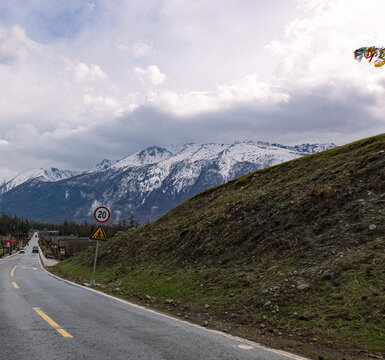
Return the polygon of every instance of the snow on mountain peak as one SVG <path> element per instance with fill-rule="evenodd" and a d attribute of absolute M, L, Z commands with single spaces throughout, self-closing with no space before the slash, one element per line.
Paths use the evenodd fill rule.
<path fill-rule="evenodd" d="M 62 180 L 79 174 L 78 172 L 69 170 L 62 170 L 55 168 L 51 168 L 47 169 L 41 169 L 42 171 L 40 175 L 35 178 L 39 178 L 43 181 L 52 182 Z"/>
<path fill-rule="evenodd" d="M 29 181 L 33 180 L 38 179 L 43 182 L 53 182 L 69 178 L 78 174 L 77 172 L 68 170 L 60 170 L 56 168 L 42 169 L 44 168 L 37 168 L 33 169 L 28 169 L 20 173 L 14 177 L 4 182 L 0 188 L 0 194 L 8 191 L 17 186 Z"/>
<path fill-rule="evenodd" d="M 167 148 L 158 146 L 152 146 L 148 148 L 133 154 L 119 161 L 111 167 L 115 169 L 135 167 L 151 164 L 159 163 L 160 161 L 165 160 L 173 156 L 173 153 L 168 150 Z"/>
<path fill-rule="evenodd" d="M 174 163 L 182 161 L 193 162 L 205 160 L 212 160 L 216 158 L 221 158 L 223 163 L 227 163 L 226 168 L 231 167 L 230 163 L 247 161 L 253 163 L 259 162 L 263 160 L 269 162 L 269 158 L 275 158 L 271 162 L 272 165 L 298 157 L 335 147 L 335 144 L 305 144 L 290 146 L 259 141 L 247 140 L 243 141 L 237 141 L 231 144 L 223 144 L 211 143 L 201 144 L 189 143 L 176 145 L 172 144 L 160 146 L 152 146 L 128 156 L 122 160 L 109 164 L 108 160 L 105 160 L 87 173 L 95 169 L 102 170 L 110 167 L 114 170 L 120 170 L 154 164 L 158 164 L 163 169 L 168 168 Z M 226 161 L 222 160 L 227 156 L 233 160 Z M 223 175 L 227 174 L 224 178 L 228 178 L 228 171 L 224 171 Z M 104 167 L 99 165 L 104 163 Z"/>
<path fill-rule="evenodd" d="M 103 160 L 95 165 L 95 166 L 86 172 L 87 173 L 92 173 L 104 170 L 110 167 L 116 163 L 117 163 L 117 160 L 111 160 L 105 159 Z"/>
<path fill-rule="evenodd" d="M 239 175 L 239 168 L 246 167 L 251 170 L 278 164 L 287 161 L 321 150 L 321 146 L 317 144 L 307 144 L 294 146 L 288 146 L 258 141 L 249 140 L 245 141 L 237 141 L 231 144 L 221 144 L 213 143 L 199 144 L 191 143 L 174 145 L 152 146 L 129 156 L 117 162 L 107 169 L 112 172 L 125 173 L 123 184 L 132 184 L 121 189 L 122 195 L 128 191 L 143 194 L 143 203 L 147 195 L 164 185 L 164 181 L 171 181 L 176 192 L 193 184 L 198 179 L 204 168 L 211 167 L 219 175 L 223 182 L 231 180 L 234 176 Z M 131 185 L 135 182 L 135 186 Z"/>

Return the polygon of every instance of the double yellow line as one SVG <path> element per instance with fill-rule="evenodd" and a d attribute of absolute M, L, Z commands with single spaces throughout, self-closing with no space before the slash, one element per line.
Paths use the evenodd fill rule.
<path fill-rule="evenodd" d="M 14 272 L 17 267 L 17 265 L 15 266 L 14 267 L 11 272 L 11 277 L 15 276 L 14 275 Z"/>
<path fill-rule="evenodd" d="M 19 289 L 19 287 L 15 281 L 13 281 L 12 284 L 15 289 Z M 17 267 L 17 265 L 12 269 L 11 273 L 11 277 L 15 276 L 14 275 L 14 272 Z"/>

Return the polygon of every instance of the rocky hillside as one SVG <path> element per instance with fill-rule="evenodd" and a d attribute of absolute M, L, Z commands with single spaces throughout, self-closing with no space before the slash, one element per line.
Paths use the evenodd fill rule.
<path fill-rule="evenodd" d="M 167 311 L 207 326 L 318 359 L 346 359 L 383 358 L 385 348 L 385 133 L 378 136 L 260 170 L 202 192 L 170 211 L 156 222 L 112 239 L 100 247 L 96 277 L 99 287 L 114 294 Z M 60 264 L 56 272 L 80 282 L 90 281 L 94 250 L 90 249 L 77 257 Z"/>

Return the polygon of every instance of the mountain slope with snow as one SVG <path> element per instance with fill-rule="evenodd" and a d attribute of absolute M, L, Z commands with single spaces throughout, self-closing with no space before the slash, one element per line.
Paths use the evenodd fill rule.
<path fill-rule="evenodd" d="M 244 141 L 231 144 L 189 144 L 153 146 L 131 155 L 119 161 L 104 160 L 85 173 L 75 176 L 64 177 L 58 181 L 47 180 L 48 174 L 23 175 L 28 180 L 5 192 L 0 197 L 0 210 L 31 218 L 49 221 L 73 220 L 79 222 L 92 219 L 93 209 L 100 204 L 111 207 L 113 221 L 133 215 L 140 221 L 153 220 L 190 197 L 203 190 L 223 183 L 252 171 L 274 165 L 322 150 L 335 147 L 335 144 L 306 144 L 290 146 L 253 141 Z M 33 208 L 28 210 L 23 206 L 26 202 L 35 204 Z M 13 184 L 23 179 L 19 177 Z"/>
<path fill-rule="evenodd" d="M 40 168 L 38 169 L 29 169 L 23 172 L 8 180 L 4 180 L 0 187 L 0 194 L 4 193 L 20 185 L 29 181 L 36 180 L 40 182 L 53 182 L 69 178 L 74 176 L 78 174 L 78 172 L 67 170 L 60 170 L 56 168 L 44 169 Z"/>

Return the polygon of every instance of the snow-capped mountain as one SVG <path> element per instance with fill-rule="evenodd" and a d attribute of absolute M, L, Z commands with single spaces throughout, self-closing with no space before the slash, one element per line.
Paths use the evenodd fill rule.
<path fill-rule="evenodd" d="M 335 144 L 306 144 L 290 146 L 253 141 L 244 141 L 231 144 L 189 144 L 153 146 L 131 155 L 119 161 L 104 160 L 85 173 L 75 176 L 69 176 L 58 181 L 45 181 L 43 175 L 19 184 L 10 191 L 3 192 L 0 196 L 0 210 L 15 213 L 19 216 L 49 221 L 73 220 L 79 222 L 92 219 L 93 209 L 100 204 L 109 206 L 112 211 L 112 220 L 127 218 L 132 215 L 141 221 L 157 218 L 186 199 L 205 189 L 225 182 L 250 172 L 320 151 L 335 147 Z M 26 203 L 35 205 L 29 208 L 22 206 Z"/>
<path fill-rule="evenodd" d="M 117 159 L 116 161 L 105 159 L 103 160 L 97 164 L 92 168 L 85 173 L 91 173 L 96 172 L 102 170 L 104 170 L 108 168 L 117 162 Z"/>
<path fill-rule="evenodd" d="M 131 170 L 131 174 L 127 172 L 125 180 L 132 184 L 136 173 L 140 168 L 146 167 L 146 174 L 137 185 L 137 189 L 144 193 L 150 194 L 155 190 L 163 186 L 165 179 L 175 185 L 175 191 L 179 193 L 184 187 L 195 183 L 208 167 L 220 177 L 219 183 L 223 183 L 245 173 L 237 168 L 242 164 L 241 168 L 250 168 L 254 170 L 273 165 L 315 152 L 314 149 L 320 149 L 321 145 L 302 145 L 298 148 L 260 142 L 246 141 L 248 142 L 237 142 L 233 144 L 186 144 L 179 146 L 171 145 L 161 146 L 153 146 L 142 151 L 129 156 L 117 162 L 109 168 L 110 171 L 119 172 Z M 322 146 L 325 148 L 334 146 L 330 144 Z"/>
<path fill-rule="evenodd" d="M 0 186 L 0 194 L 8 191 L 20 185 L 29 181 L 35 180 L 39 182 L 53 182 L 69 178 L 74 176 L 78 174 L 78 172 L 67 170 L 60 170 L 56 168 L 52 168 L 48 169 L 38 168 L 40 169 L 28 169 L 20 173 L 14 177 L 8 180 L 4 180 L 4 181 Z"/>

